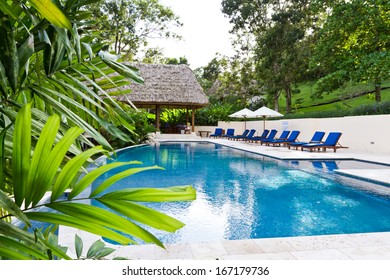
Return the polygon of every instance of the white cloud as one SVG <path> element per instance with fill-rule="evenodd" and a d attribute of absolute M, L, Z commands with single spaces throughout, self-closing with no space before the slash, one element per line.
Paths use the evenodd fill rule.
<path fill-rule="evenodd" d="M 225 55 L 233 55 L 233 50 L 231 43 L 229 31 L 231 28 L 227 18 L 225 18 L 221 10 L 221 0 L 160 0 L 161 3 L 171 8 L 180 18 L 183 26 L 175 31 L 183 37 L 183 41 L 177 42 L 172 40 L 158 39 L 150 41 L 149 47 L 158 47 L 163 48 L 165 56 L 178 58 L 184 56 L 188 59 L 191 68 L 194 69 L 201 66 L 205 66 L 218 53 Z"/>

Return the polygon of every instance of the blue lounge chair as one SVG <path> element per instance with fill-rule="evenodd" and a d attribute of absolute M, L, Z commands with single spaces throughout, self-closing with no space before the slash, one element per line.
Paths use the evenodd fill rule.
<path fill-rule="evenodd" d="M 255 129 L 251 129 L 247 136 L 244 138 L 243 139 L 243 140 L 248 141 L 250 141 L 247 139 L 251 139 L 256 131 Z"/>
<path fill-rule="evenodd" d="M 277 134 L 277 130 L 274 129 L 273 128 L 265 139 L 255 140 L 255 142 L 260 142 L 261 146 L 264 142 L 265 144 L 265 141 L 269 141 L 275 138 L 276 134 Z"/>
<path fill-rule="evenodd" d="M 223 130 L 222 129 L 222 128 L 216 128 L 214 134 L 211 134 L 210 137 L 214 137 L 214 138 L 218 137 L 222 137 Z"/>
<path fill-rule="evenodd" d="M 274 138 L 274 137 L 270 139 L 269 140 L 267 136 L 267 139 L 263 140 L 261 144 L 266 143 L 264 144 L 268 145 L 267 143 L 275 140 L 276 139 L 282 140 L 286 140 L 288 136 L 290 133 L 290 131 L 286 130 L 284 130 L 279 137 L 280 138 Z"/>
<path fill-rule="evenodd" d="M 253 142 L 258 141 L 262 139 L 265 139 L 269 133 L 269 130 L 267 129 L 265 129 L 262 134 L 261 136 L 253 136 L 249 138 L 248 136 L 246 139 L 248 141 Z"/>
<path fill-rule="evenodd" d="M 244 138 L 248 135 L 249 131 L 249 129 L 247 129 L 241 134 L 243 135 L 237 135 L 229 137 L 229 140 L 239 140 Z"/>
<path fill-rule="evenodd" d="M 234 136 L 234 131 L 236 131 L 232 128 L 228 128 L 226 134 L 222 135 L 222 138 L 231 138 L 229 137 Z"/>
<path fill-rule="evenodd" d="M 326 139 L 324 143 L 311 143 L 305 144 L 301 146 L 301 150 L 307 149 L 311 152 L 314 150 L 321 150 L 325 152 L 327 148 L 335 150 L 334 151 L 335 153 L 338 148 L 349 148 L 347 147 L 341 146 L 338 142 L 342 134 L 343 133 L 337 132 L 330 132 Z"/>
<path fill-rule="evenodd" d="M 267 145 L 277 146 L 286 145 L 289 143 L 292 143 L 296 141 L 300 133 L 300 131 L 295 130 L 293 131 L 292 131 L 290 135 L 289 135 L 287 139 L 275 139 L 271 141 L 267 142 Z"/>
<path fill-rule="evenodd" d="M 316 131 L 309 142 L 296 142 L 288 143 L 288 149 L 290 149 L 290 147 L 295 147 L 296 150 L 301 146 L 305 144 L 312 143 L 322 143 L 322 140 L 325 134 L 325 132 L 320 131 Z"/>

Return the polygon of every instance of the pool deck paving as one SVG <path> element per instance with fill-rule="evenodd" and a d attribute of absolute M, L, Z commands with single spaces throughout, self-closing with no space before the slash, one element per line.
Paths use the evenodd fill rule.
<path fill-rule="evenodd" d="M 138 260 L 165 260 L 169 259 L 190 260 L 305 260 L 390 260 L 390 232 L 378 232 L 374 233 L 341 234 L 333 235 L 307 236 L 276 238 L 267 238 L 243 240 L 220 240 L 212 242 L 201 242 L 177 244 L 167 244 L 165 250 L 155 245 L 142 245 L 122 246 L 106 244 L 116 250 L 110 257 L 123 257 Z M 367 169 L 355 169 L 337 170 L 338 173 L 379 182 L 390 185 L 390 157 L 386 156 L 356 152 L 351 149 L 338 149 L 335 154 L 332 149 L 325 152 L 314 152 L 290 150 L 285 147 L 275 147 L 224 139 L 199 138 L 195 139 L 175 139 L 174 137 L 157 140 L 161 141 L 206 141 L 260 154 L 282 160 L 339 160 L 352 159 L 383 164 L 383 168 Z M 67 246 L 73 252 L 74 237 L 76 233 L 82 238 L 85 244 L 84 248 L 88 248 L 88 242 L 92 243 L 101 237 L 63 226 L 59 230 L 59 243 Z M 390 187 L 383 186 L 384 192 L 390 195 Z"/>

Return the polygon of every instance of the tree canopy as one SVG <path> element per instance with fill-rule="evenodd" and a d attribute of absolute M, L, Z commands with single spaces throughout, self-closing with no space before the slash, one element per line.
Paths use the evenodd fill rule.
<path fill-rule="evenodd" d="M 286 102 L 286 114 L 291 111 L 291 97 L 297 84 L 308 81 L 316 81 L 314 98 L 320 98 L 322 93 L 329 92 L 341 87 L 347 83 L 356 82 L 370 83 L 375 86 L 376 96 L 376 101 L 380 102 L 380 82 L 389 78 L 389 45 L 390 41 L 389 12 L 390 2 L 382 0 L 323 1 L 315 0 L 289 0 L 285 1 L 277 0 L 222 0 L 222 10 L 229 18 L 233 26 L 232 33 L 239 37 L 247 36 L 251 38 L 244 40 L 240 40 L 240 57 L 244 51 L 252 57 L 257 81 L 262 87 L 261 91 L 266 93 L 273 105 L 277 110 L 280 96 L 284 94 Z"/>
<path fill-rule="evenodd" d="M 100 39 L 105 41 L 109 50 L 113 51 L 117 54 L 122 54 L 132 58 L 138 52 L 141 47 L 147 46 L 149 38 L 181 38 L 177 34 L 171 31 L 172 27 L 177 27 L 182 25 L 179 20 L 179 18 L 170 8 L 163 5 L 157 0 L 100 0 L 90 6 L 96 20 L 95 33 Z"/>
<path fill-rule="evenodd" d="M 328 73 L 319 80 L 317 93 L 328 92 L 338 88 L 348 81 L 362 82 L 369 82 L 375 84 L 375 100 L 381 102 L 380 87 L 382 81 L 390 77 L 390 1 L 374 0 L 367 1 L 359 0 L 336 2 L 319 33 L 319 39 L 315 48 L 315 54 L 312 62 L 314 67 L 320 67 L 325 69 Z"/>

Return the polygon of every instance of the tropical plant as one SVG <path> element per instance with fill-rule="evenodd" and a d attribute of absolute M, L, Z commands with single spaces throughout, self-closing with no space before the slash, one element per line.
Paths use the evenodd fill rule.
<path fill-rule="evenodd" d="M 166 124 L 169 124 L 170 126 L 183 125 L 186 123 L 186 110 L 180 109 L 164 109 L 166 110 L 162 111 L 160 117 L 162 127 L 163 126 Z"/>
<path fill-rule="evenodd" d="M 93 37 L 90 33 L 89 11 L 82 8 L 92 1 L 80 0 L 57 1 L 23 0 L 21 1 L 1 1 L 0 8 L 0 91 L 0 127 L 5 128 L 6 119 L 14 121 L 18 110 L 26 103 L 32 103 L 34 118 L 32 129 L 34 133 L 38 131 L 51 114 L 55 113 L 61 116 L 61 134 L 70 127 L 76 125 L 80 127 L 98 143 L 110 150 L 111 146 L 99 132 L 100 127 L 115 137 L 130 142 L 129 134 L 133 133 L 134 127 L 133 122 L 118 103 L 108 92 L 111 88 L 131 82 L 143 83 L 136 70 L 116 61 L 117 58 L 101 51 L 102 45 L 93 41 Z M 126 129 L 126 133 L 117 128 L 114 124 L 119 122 Z M 92 146 L 86 137 L 80 137 L 79 141 Z M 112 78 L 112 72 L 117 72 L 121 74 Z M 74 149 L 71 151 L 77 154 L 80 150 Z"/>
<path fill-rule="evenodd" d="M 100 145 L 85 151 L 66 161 L 66 156 L 70 148 L 83 131 L 80 127 L 73 127 L 66 131 L 62 137 L 57 138 L 60 121 L 59 116 L 53 115 L 49 117 L 40 134 L 32 133 L 31 104 L 27 103 L 18 113 L 14 126 L 10 125 L 0 133 L 1 166 L 0 207 L 3 213 L 0 217 L 0 256 L 9 259 L 35 259 L 70 258 L 57 246 L 53 245 L 52 238 L 47 239 L 34 225 L 32 220 L 57 225 L 64 225 L 80 229 L 115 241 L 121 244 L 135 243 L 134 237 L 164 247 L 162 243 L 152 234 L 137 224 L 142 224 L 164 231 L 173 232 L 185 225 L 171 217 L 139 204 L 136 202 L 151 202 L 191 200 L 195 198 L 195 191 L 191 186 L 173 187 L 162 189 L 125 189 L 104 193 L 111 185 L 130 175 L 149 170 L 162 168 L 157 166 L 143 167 L 131 167 L 141 162 L 117 162 L 99 166 L 87 173 L 79 180 L 80 172 L 92 155 L 108 152 Z M 125 166 L 129 168 L 105 180 L 86 196 L 84 191 L 101 175 L 110 170 Z M 12 135 L 12 151 L 5 149 L 5 130 L 10 130 Z M 104 210 L 87 203 L 94 199 L 113 211 Z M 25 230 L 8 221 L 11 216 L 14 222 L 19 221 L 25 225 Z"/>
<path fill-rule="evenodd" d="M 228 103 L 216 103 L 212 104 L 207 107 L 197 110 L 195 114 L 195 122 L 199 125 L 209 125 L 214 126 L 218 124 L 218 121 L 228 121 L 231 119 L 227 116 L 232 113 L 233 113 L 233 105 Z"/>
<path fill-rule="evenodd" d="M 50 231 L 37 229 L 33 221 L 70 226 L 103 236 L 122 244 L 135 242 L 128 235 L 163 246 L 155 237 L 131 220 L 164 230 L 173 231 L 184 224 L 163 214 L 137 204 L 138 201 L 171 201 L 195 198 L 195 191 L 190 187 L 181 187 L 166 189 L 135 189 L 101 194 L 113 183 L 129 175 L 149 169 L 161 169 L 160 167 L 130 168 L 106 180 L 88 196 L 79 194 L 98 177 L 107 171 L 122 166 L 130 167 L 138 162 L 116 163 L 98 167 L 87 173 L 78 181 L 80 173 L 93 157 L 112 150 L 111 144 L 98 132 L 102 130 L 124 141 L 132 141 L 130 135 L 134 130 L 134 123 L 120 104 L 107 92 L 112 88 L 131 82 L 143 82 L 136 70 L 116 61 L 117 57 L 101 52 L 102 45 L 95 42 L 90 30 L 93 23 L 89 21 L 90 12 L 83 7 L 92 2 L 87 0 L 48 1 L 36 0 L 0 1 L 0 170 L 0 256 L 9 259 L 48 259 L 59 258 L 70 259 L 56 242 L 56 235 Z M 85 199 L 98 201 L 118 214 L 86 204 Z M 90 135 L 99 145 L 95 147 L 84 134 Z M 81 144 L 93 147 L 82 152 Z M 14 222 L 25 224 L 23 228 L 17 227 Z M 63 198 L 62 193 L 68 193 L 67 197 Z M 121 75 L 112 75 L 115 71 Z"/>
<path fill-rule="evenodd" d="M 79 259 L 91 259 L 98 260 L 103 259 L 107 256 L 114 252 L 115 250 L 106 246 L 106 245 L 103 241 L 99 240 L 95 241 L 89 248 L 86 255 L 85 256 L 81 255 L 83 254 L 83 249 L 84 245 L 82 240 L 76 233 L 75 240 L 75 244 L 76 258 Z"/>
<path fill-rule="evenodd" d="M 106 138 L 114 149 L 124 148 L 130 145 L 139 144 L 147 142 L 150 138 L 150 133 L 156 132 L 156 128 L 154 124 L 155 120 L 155 115 L 141 109 L 139 110 L 135 110 L 132 108 L 125 108 L 126 113 L 134 122 L 134 133 L 130 135 L 131 141 L 124 141 L 121 139 L 112 135 L 106 131 L 102 130 L 100 131 L 102 135 Z M 125 133 L 127 129 L 118 122 L 117 127 Z"/>

